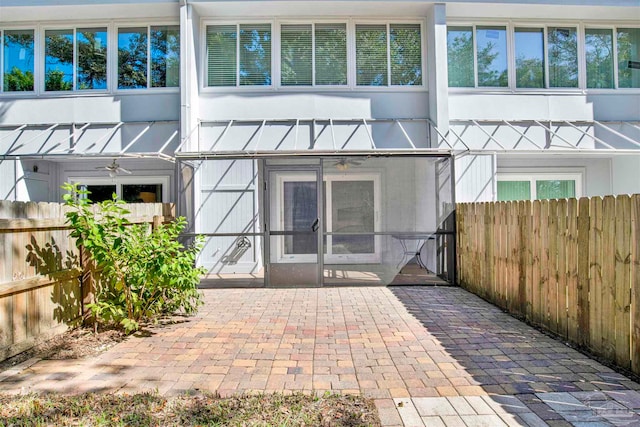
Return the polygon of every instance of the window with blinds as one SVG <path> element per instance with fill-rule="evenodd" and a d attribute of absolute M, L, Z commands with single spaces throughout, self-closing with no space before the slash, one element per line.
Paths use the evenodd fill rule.
<path fill-rule="evenodd" d="M 421 33 L 419 24 L 390 24 L 390 39 L 391 85 L 422 85 L 422 60 Z"/>
<path fill-rule="evenodd" d="M 281 68 L 281 86 L 341 85 L 347 85 L 347 39 L 346 24 L 295 24 L 281 26 L 281 48 L 280 52 Z"/>
<path fill-rule="evenodd" d="M 419 24 L 356 24 L 356 85 L 361 86 L 403 86 L 422 85 L 422 54 L 421 29 Z"/>
<path fill-rule="evenodd" d="M 356 25 L 356 84 L 359 86 L 383 86 L 388 85 L 388 63 L 387 40 L 387 25 Z"/>
<path fill-rule="evenodd" d="M 207 85 L 212 87 L 231 86 L 270 86 L 272 81 L 271 60 L 271 51 L 272 37 L 270 24 L 243 24 L 239 25 L 213 25 L 207 26 L 206 42 L 207 46 Z"/>

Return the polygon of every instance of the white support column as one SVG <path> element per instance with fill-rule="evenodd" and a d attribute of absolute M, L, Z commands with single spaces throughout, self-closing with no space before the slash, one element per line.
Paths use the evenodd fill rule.
<path fill-rule="evenodd" d="M 429 114 L 432 121 L 438 128 L 442 134 L 447 134 L 449 125 L 448 98 L 448 78 L 447 55 L 446 7 L 446 5 L 441 3 L 437 3 L 432 6 L 427 18 L 426 42 L 427 58 L 427 71 L 429 95 Z M 435 147 L 440 138 L 436 132 L 432 129 L 431 140 Z"/>
<path fill-rule="evenodd" d="M 181 102 L 180 121 L 180 130 L 181 146 L 186 150 L 190 150 L 197 146 L 199 135 L 198 130 L 196 129 L 198 121 L 198 92 L 199 83 L 197 62 L 198 62 L 197 48 L 196 50 L 199 27 L 199 20 L 193 17 L 195 13 L 191 4 L 186 0 L 181 0 L 180 15 L 180 50 L 181 54 L 180 69 L 180 98 Z M 184 141 L 190 137 L 190 141 Z"/>
<path fill-rule="evenodd" d="M 180 142 L 179 147 L 189 151 L 198 147 L 199 135 L 198 125 L 199 111 L 199 91 L 198 60 L 199 18 L 193 6 L 186 0 L 180 0 L 180 49 L 181 54 L 180 67 Z M 177 203 L 177 213 L 187 218 L 189 225 L 188 233 L 196 230 L 194 205 L 196 206 L 199 188 L 195 182 L 194 172 L 184 164 L 176 163 L 176 170 L 175 199 Z"/>

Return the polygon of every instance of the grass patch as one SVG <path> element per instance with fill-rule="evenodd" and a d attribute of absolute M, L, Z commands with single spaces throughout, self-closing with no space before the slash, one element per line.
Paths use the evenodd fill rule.
<path fill-rule="evenodd" d="M 89 393 L 71 396 L 63 396 L 55 394 L 30 394 L 13 396 L 0 394 L 0 426 L 146 426 L 317 426 L 330 427 L 381 426 L 372 400 L 357 396 L 346 396 L 330 394 L 319 396 L 296 393 L 291 395 L 275 394 L 263 394 L 236 396 L 224 398 L 209 394 L 167 398 L 154 392 L 131 394 L 101 394 Z"/>

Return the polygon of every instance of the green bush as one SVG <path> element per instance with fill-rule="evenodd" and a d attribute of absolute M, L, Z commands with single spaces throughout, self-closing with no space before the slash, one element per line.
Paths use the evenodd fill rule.
<path fill-rule="evenodd" d="M 142 321 L 157 321 L 158 317 L 180 311 L 191 315 L 202 302 L 197 286 L 204 269 L 194 267 L 196 256 L 202 247 L 202 239 L 198 237 L 192 246 L 186 247 L 177 240 L 187 221 L 181 216 L 170 223 L 162 225 L 150 231 L 148 224 L 131 224 L 125 216 L 129 213 L 114 193 L 113 199 L 94 204 L 86 197 L 89 192 L 78 188 L 76 184 L 66 184 L 62 187 L 69 192 L 63 196 L 65 204 L 71 208 L 66 214 L 67 223 L 72 227 L 71 236 L 76 239 L 76 245 L 83 248 L 94 262 L 99 275 L 96 281 L 95 302 L 88 306 L 97 321 L 108 324 L 118 324 L 128 333 L 139 329 Z"/>

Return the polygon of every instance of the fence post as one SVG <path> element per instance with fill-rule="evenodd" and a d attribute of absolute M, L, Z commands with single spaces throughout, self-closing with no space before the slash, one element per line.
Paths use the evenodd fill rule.
<path fill-rule="evenodd" d="M 161 225 L 162 225 L 164 218 L 163 216 L 155 215 L 153 216 L 152 225 L 152 230 L 158 229 L 157 228 Z"/>

